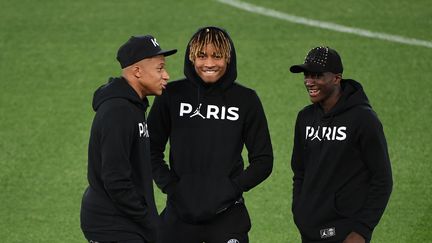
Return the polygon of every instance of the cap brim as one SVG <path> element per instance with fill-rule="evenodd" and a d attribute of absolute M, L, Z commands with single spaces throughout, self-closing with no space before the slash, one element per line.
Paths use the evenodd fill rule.
<path fill-rule="evenodd" d="M 155 55 L 160 55 L 169 56 L 175 54 L 177 51 L 177 49 L 174 49 L 170 50 L 162 50 Z"/>
<path fill-rule="evenodd" d="M 294 65 L 290 67 L 290 71 L 293 73 L 310 72 L 317 73 L 324 72 L 323 68 L 319 65 L 315 65 L 308 63 L 310 64 L 306 64 Z"/>

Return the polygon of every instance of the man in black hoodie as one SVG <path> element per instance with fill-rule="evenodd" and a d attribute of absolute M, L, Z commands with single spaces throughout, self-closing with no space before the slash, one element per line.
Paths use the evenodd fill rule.
<path fill-rule="evenodd" d="M 159 219 L 154 200 L 150 157 L 149 138 L 145 116 L 148 105 L 147 95 L 160 95 L 165 87 L 169 76 L 165 68 L 165 56 L 174 54 L 176 50 L 165 51 L 161 49 L 156 39 L 150 35 L 132 37 L 118 49 L 117 57 L 122 69 L 122 78 L 110 78 L 109 82 L 95 91 L 93 101 L 93 108 L 96 112 L 92 125 L 88 153 L 88 179 L 89 185 L 84 194 L 81 207 L 81 227 L 86 238 L 91 242 L 104 242 L 133 243 L 156 242 L 156 228 Z"/>
<path fill-rule="evenodd" d="M 370 242 L 373 230 L 380 220 L 389 199 L 392 188 L 392 176 L 386 141 L 381 124 L 376 114 L 372 109 L 360 83 L 350 79 L 342 79 L 343 66 L 339 54 L 334 50 L 328 47 L 316 47 L 309 52 L 303 64 L 291 66 L 290 71 L 294 73 L 304 73 L 304 83 L 312 103 L 299 112 L 297 117 L 291 165 L 294 173 L 293 180 L 293 194 L 292 209 L 295 222 L 300 231 L 304 243 L 320 242 L 345 243 L 359 243 Z"/>
<path fill-rule="evenodd" d="M 236 65 L 236 55 L 232 41 L 226 31 L 216 27 L 205 27 L 198 30 L 187 45 L 184 69 L 185 79 L 169 83 L 162 96 L 157 97 L 150 111 L 148 120 L 151 144 L 153 175 L 156 183 L 167 196 L 166 208 L 163 210 L 160 243 L 248 243 L 248 232 L 251 226 L 250 219 L 241 194 L 256 186 L 268 177 L 272 171 L 273 159 L 272 148 L 266 119 L 262 105 L 255 91 L 235 82 L 237 74 Z M 249 166 L 245 169 L 241 154 L 244 144 L 248 151 Z M 163 156 L 168 138 L 170 142 L 169 159 L 169 167 Z"/>

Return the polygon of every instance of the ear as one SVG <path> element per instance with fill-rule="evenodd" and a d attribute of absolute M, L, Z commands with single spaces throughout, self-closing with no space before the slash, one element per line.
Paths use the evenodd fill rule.
<path fill-rule="evenodd" d="M 335 73 L 334 80 L 334 84 L 339 85 L 340 85 L 340 83 L 342 79 L 342 74 L 340 73 L 336 74 Z"/>
<path fill-rule="evenodd" d="M 136 78 L 140 78 L 141 76 L 141 70 L 139 66 L 137 65 L 135 65 L 131 67 L 131 70 L 133 74 Z"/>

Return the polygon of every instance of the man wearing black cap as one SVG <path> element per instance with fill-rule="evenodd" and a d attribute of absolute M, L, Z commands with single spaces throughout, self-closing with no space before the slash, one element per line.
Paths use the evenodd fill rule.
<path fill-rule="evenodd" d="M 334 50 L 328 47 L 316 47 L 309 52 L 303 64 L 291 66 L 290 71 L 294 73 L 304 73 L 304 82 L 306 89 L 313 104 L 307 106 L 299 112 L 296 120 L 294 142 L 291 164 L 294 173 L 293 180 L 293 194 L 292 209 L 295 222 L 300 231 L 303 243 L 315 242 L 354 243 L 370 242 L 373 230 L 380 220 L 389 199 L 392 188 L 392 176 L 386 141 L 381 123 L 372 108 L 360 83 L 350 79 L 342 79 L 343 66 L 339 54 Z"/>
<path fill-rule="evenodd" d="M 145 115 L 148 104 L 147 95 L 160 95 L 165 88 L 169 76 L 165 68 L 165 57 L 174 54 L 177 50 L 163 51 L 154 37 L 147 35 L 143 36 L 132 37 L 118 49 L 117 57 L 122 69 L 122 77 L 109 79 L 108 83 L 95 90 L 93 101 L 93 108 L 96 112 L 92 125 L 88 153 L 88 177 L 89 185 L 84 194 L 81 207 L 81 227 L 86 238 L 91 242 L 143 243 L 156 241 L 156 234 L 155 230 L 159 220 L 154 200 L 150 157 L 149 138 Z"/>

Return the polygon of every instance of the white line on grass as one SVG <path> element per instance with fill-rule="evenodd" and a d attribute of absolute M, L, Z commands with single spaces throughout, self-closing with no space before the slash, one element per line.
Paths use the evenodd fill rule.
<path fill-rule="evenodd" d="M 429 48 L 432 48 L 432 42 L 428 41 L 411 38 L 383 33 L 378 32 L 374 32 L 367 30 L 356 28 L 349 27 L 329 22 L 320 21 L 301 17 L 258 6 L 248 3 L 237 0 L 215 0 L 217 1 L 246 11 L 280 19 L 299 24 L 311 26 L 320 28 L 327 29 L 339 32 L 349 33 L 357 35 L 371 38 L 378 39 L 410 45 L 421 46 Z"/>

